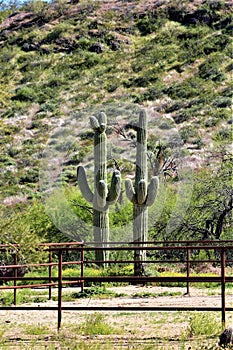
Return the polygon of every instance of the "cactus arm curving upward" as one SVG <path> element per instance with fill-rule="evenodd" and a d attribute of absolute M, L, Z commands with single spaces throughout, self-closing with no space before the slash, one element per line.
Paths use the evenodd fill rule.
<path fill-rule="evenodd" d="M 99 123 L 98 119 L 94 116 L 92 116 L 89 118 L 90 124 L 91 126 L 94 131 L 98 130 L 100 126 Z"/>
<path fill-rule="evenodd" d="M 107 198 L 107 203 L 109 204 L 113 204 L 118 200 L 121 190 L 121 177 L 120 172 L 119 170 L 115 170 L 112 175 L 111 183 L 109 191 Z"/>
<path fill-rule="evenodd" d="M 148 186 L 147 192 L 147 196 L 145 204 L 148 206 L 151 206 L 154 202 L 157 195 L 159 184 L 159 180 L 157 176 L 154 176 L 151 180 Z"/>
<path fill-rule="evenodd" d="M 144 204 L 147 196 L 147 185 L 145 180 L 143 179 L 138 182 L 137 197 L 137 203 L 140 205 Z"/>
<path fill-rule="evenodd" d="M 78 166 L 77 171 L 77 179 L 81 192 L 83 196 L 87 201 L 92 203 L 93 201 L 94 195 L 89 186 L 87 181 L 86 174 L 85 170 L 83 166 Z"/>
<path fill-rule="evenodd" d="M 136 203 L 136 195 L 132 181 L 130 179 L 126 179 L 125 181 L 125 185 L 126 195 L 129 200 L 133 203 Z"/>
<path fill-rule="evenodd" d="M 97 185 L 97 191 L 96 195 L 97 203 L 98 208 L 99 208 L 103 209 L 106 205 L 107 189 L 107 185 L 105 181 L 101 179 Z"/>

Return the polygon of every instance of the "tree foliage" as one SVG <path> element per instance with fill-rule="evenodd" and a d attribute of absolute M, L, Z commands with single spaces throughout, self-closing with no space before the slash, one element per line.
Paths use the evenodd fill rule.
<path fill-rule="evenodd" d="M 177 199 L 177 193 L 173 186 L 169 188 L 168 193 L 161 216 L 159 220 L 151 231 L 151 236 L 155 239 L 192 239 L 196 240 L 217 239 L 233 239 L 231 224 L 232 224 L 232 210 L 233 206 L 232 201 L 233 197 L 232 178 L 232 161 L 231 156 L 225 156 L 221 163 L 215 164 L 210 168 L 201 170 L 195 174 L 193 191 L 190 205 L 186 213 L 180 226 L 169 234 L 166 231 L 167 224 L 174 208 L 175 203 Z"/>

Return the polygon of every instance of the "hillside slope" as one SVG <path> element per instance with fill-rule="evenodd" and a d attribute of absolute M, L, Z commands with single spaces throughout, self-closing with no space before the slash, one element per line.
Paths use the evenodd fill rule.
<path fill-rule="evenodd" d="M 184 147 L 193 167 L 208 166 L 208 157 L 220 149 L 231 146 L 231 125 L 232 63 L 231 56 L 232 10 L 230 1 L 195 0 L 191 1 L 181 1 L 149 0 L 134 0 L 86 1 L 70 2 L 55 2 L 51 4 L 36 2 L 27 5 L 3 19 L 0 25 L 0 127 L 1 133 L 0 144 L 1 150 L 0 167 L 1 199 L 5 205 L 11 205 L 18 201 L 25 201 L 39 194 L 39 174 L 40 160 L 47 141 L 55 128 L 63 124 L 67 118 L 87 118 L 87 114 L 81 112 L 89 108 L 108 110 L 108 105 L 138 105 L 152 108 L 160 124 L 160 130 L 166 130 L 174 126 L 184 142 Z M 76 165 L 90 152 L 90 142 L 86 128 L 86 119 L 82 119 L 81 128 L 75 132 L 75 142 L 79 145 L 71 149 L 72 160 L 65 165 L 68 170 L 67 181 L 74 181 Z"/>

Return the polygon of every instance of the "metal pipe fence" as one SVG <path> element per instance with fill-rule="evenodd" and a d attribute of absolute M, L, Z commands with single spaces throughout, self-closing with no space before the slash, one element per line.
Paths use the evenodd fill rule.
<path fill-rule="evenodd" d="M 233 270 L 230 276 L 226 276 L 226 265 L 233 265 L 233 260 L 225 258 L 227 252 L 233 253 L 233 241 L 171 241 L 169 242 L 146 242 L 147 246 L 140 247 L 140 250 L 145 249 L 151 257 L 156 252 L 158 256 L 161 251 L 180 252 L 185 253 L 185 258 L 179 259 L 150 259 L 141 262 L 148 264 L 165 264 L 185 263 L 186 268 L 186 272 L 185 276 L 92 276 L 85 276 L 85 265 L 96 263 L 119 264 L 130 264 L 135 262 L 131 259 L 110 259 L 104 262 L 95 260 L 85 259 L 87 252 L 95 252 L 95 250 L 108 250 L 113 252 L 122 251 L 128 252 L 137 250 L 139 242 L 135 247 L 133 243 L 119 242 L 108 242 L 108 246 L 103 247 L 101 243 L 97 246 L 92 243 L 86 244 L 74 242 L 49 244 L 42 245 L 48 252 L 48 262 L 44 262 L 40 264 L 18 264 L 19 259 L 17 249 L 13 250 L 11 244 L 12 253 L 14 264 L 8 265 L 1 265 L 0 269 L 13 269 L 13 276 L 0 276 L 0 290 L 13 289 L 14 297 L 14 308 L 6 306 L 1 306 L 0 310 L 57 310 L 57 325 L 59 330 L 61 326 L 62 316 L 62 311 L 72 310 L 75 311 L 94 311 L 98 310 L 105 311 L 192 311 L 216 311 L 221 312 L 222 323 L 225 324 L 226 320 L 226 312 L 233 312 L 233 307 L 226 307 L 226 283 L 233 283 Z M 190 283 L 219 283 L 221 287 L 221 307 L 176 306 L 162 307 L 154 307 L 150 306 L 144 307 L 133 306 L 117 307 L 102 307 L 66 306 L 62 302 L 62 294 L 63 286 L 68 285 L 79 285 L 82 292 L 86 283 L 105 283 L 107 282 L 130 283 L 136 284 L 157 283 L 177 283 L 181 282 L 186 284 L 186 294 L 190 294 Z M 44 306 L 16 306 L 17 296 L 17 290 L 27 288 L 35 288 L 38 287 L 48 287 L 48 299 L 52 299 L 52 288 L 57 287 L 58 302 L 56 307 Z M 221 273 L 217 276 L 192 276 L 191 271 L 192 264 L 206 263 L 208 262 L 215 263 L 219 265 Z M 33 276 L 35 277 L 19 276 L 17 271 L 22 267 L 26 268 L 35 267 L 48 267 L 48 275 L 43 277 Z M 192 259 L 192 251 L 203 251 L 201 250 L 218 252 L 218 256 L 214 259 L 209 259 L 200 260 Z M 63 267 L 69 265 L 80 265 L 80 275 L 76 277 L 68 277 L 63 275 Z M 68 252 L 74 252 L 79 254 L 80 258 L 72 261 L 64 261 L 64 255 Z M 6 245 L 0 245 L 0 254 L 10 247 Z M 57 268 L 58 274 L 56 278 L 52 274 L 53 266 Z M 27 281 L 27 284 L 17 285 L 19 281 Z M 56 253 L 56 261 L 54 261 L 53 253 Z M 13 285 L 5 284 L 13 280 Z M 30 282 L 39 282 L 35 284 L 28 284 Z"/>

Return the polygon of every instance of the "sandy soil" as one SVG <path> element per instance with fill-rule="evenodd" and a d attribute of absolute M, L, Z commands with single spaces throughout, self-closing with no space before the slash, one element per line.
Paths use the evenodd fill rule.
<path fill-rule="evenodd" d="M 145 286 L 125 286 L 123 287 L 112 287 L 107 289 L 115 292 L 116 293 L 123 293 L 128 296 L 101 299 L 91 298 L 78 299 L 72 302 L 63 302 L 63 306 L 91 306 L 89 307 L 114 306 L 119 307 L 119 311 L 121 311 L 121 307 L 128 306 L 140 307 L 143 306 L 178 306 L 217 307 L 221 307 L 221 296 L 219 290 L 214 291 L 215 295 L 208 295 L 208 289 L 200 289 L 190 288 L 190 295 L 186 295 L 186 288 L 178 287 L 169 288 L 169 287 Z M 57 306 L 57 301 L 48 301 L 45 303 L 37 303 L 38 311 L 14 311 L 14 307 L 9 311 L 0 311 L 0 316 L 2 321 L 6 322 L 8 321 L 32 323 L 50 323 L 57 320 L 57 311 L 44 311 L 40 310 L 40 306 Z M 228 290 L 226 294 L 226 307 L 233 307 L 233 290 Z M 63 311 L 63 319 L 67 318 L 67 314 L 71 320 L 76 320 L 77 311 Z M 73 291 L 79 291 L 79 288 L 63 288 L 63 294 Z M 137 296 L 145 293 L 152 293 L 157 296 L 141 297 Z M 180 293 L 180 295 L 166 296 L 166 293 Z M 35 306 L 35 304 L 27 304 L 28 306 L 32 305 Z M 233 317 L 231 314 L 231 316 L 233 325 Z M 55 290 L 52 294 L 56 294 Z"/>

